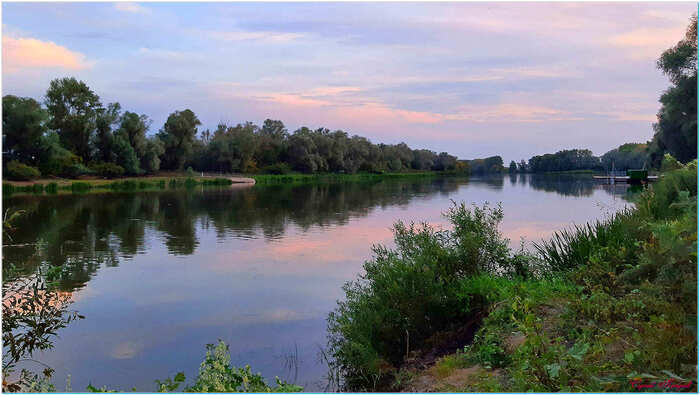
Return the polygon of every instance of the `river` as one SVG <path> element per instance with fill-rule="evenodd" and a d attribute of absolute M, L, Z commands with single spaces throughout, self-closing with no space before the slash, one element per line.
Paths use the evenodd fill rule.
<path fill-rule="evenodd" d="M 424 221 L 439 227 L 446 224 L 440 213 L 456 202 L 502 204 L 505 216 L 501 230 L 517 249 L 523 236 L 528 247 L 564 227 L 602 218 L 628 204 L 627 185 L 599 185 L 588 176 L 554 175 L 523 175 L 464 179 L 450 178 L 305 185 L 251 186 L 139 192 L 9 196 L 3 200 L 5 208 L 27 210 L 27 214 L 17 222 L 11 245 L 3 247 L 4 264 L 14 263 L 30 271 L 41 265 L 63 265 L 59 288 L 73 300 L 72 307 L 86 317 L 61 330 L 54 348 L 33 357 L 55 368 L 54 381 L 59 392 L 70 374 L 73 391 L 83 391 L 88 384 L 126 390 L 154 391 L 154 381 L 184 371 L 191 384 L 204 356 L 205 345 L 221 339 L 229 344 L 234 365 L 248 365 L 272 380 L 275 375 L 313 391 L 324 390 L 326 368 L 318 352 L 325 344 L 325 318 L 342 294 L 342 284 L 360 273 L 363 261 L 370 258 L 372 243 L 392 244 L 391 224 L 397 220 Z"/>

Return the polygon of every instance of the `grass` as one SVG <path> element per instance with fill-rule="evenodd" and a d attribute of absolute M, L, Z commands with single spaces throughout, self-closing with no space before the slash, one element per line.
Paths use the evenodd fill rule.
<path fill-rule="evenodd" d="M 664 391 L 666 382 L 696 392 L 697 328 L 697 172 L 695 163 L 666 174 L 664 178 L 640 196 L 636 209 L 622 212 L 608 220 L 562 232 L 539 248 L 540 257 L 548 264 L 548 275 L 541 279 L 508 282 L 486 275 L 463 281 L 464 293 L 484 295 L 492 310 L 471 345 L 438 363 L 444 369 L 477 365 L 499 370 L 498 378 L 473 382 L 457 391 L 546 392 L 632 392 L 645 385 L 653 391 Z M 523 340 L 513 347 L 510 340 L 516 332 Z"/>
<path fill-rule="evenodd" d="M 175 188 L 192 188 L 196 186 L 228 186 L 232 184 L 231 180 L 227 178 L 189 177 L 170 178 L 166 177 L 136 177 L 127 179 L 115 180 L 86 180 L 66 182 L 53 182 L 45 183 L 39 182 L 25 185 L 16 183 L 3 182 L 3 193 L 5 196 L 18 193 L 27 193 L 40 194 L 42 193 L 53 194 L 61 192 L 76 193 L 84 193 L 96 191 L 125 191 L 174 189 Z"/>
<path fill-rule="evenodd" d="M 459 211 L 459 215 L 447 214 L 455 229 L 440 231 L 425 225 L 395 225 L 395 250 L 376 245 L 374 258 L 365 264 L 365 274 L 345 286 L 345 298 L 329 317 L 329 345 L 337 366 L 344 375 L 346 390 L 396 390 L 397 381 L 410 388 L 403 378 L 427 375 L 438 381 L 433 389 L 449 388 L 448 377 L 457 369 L 472 367 L 477 374 L 452 391 L 549 392 L 632 392 L 644 385 L 662 392 L 666 382 L 695 392 L 697 351 L 697 167 L 696 161 L 666 174 L 638 197 L 635 208 L 622 211 L 604 220 L 563 230 L 536 246 L 537 256 L 500 249 L 497 228 L 501 216 L 491 211 Z M 423 372 L 410 371 L 410 355 L 423 353 L 424 340 L 483 311 L 488 312 L 472 342 L 459 351 L 437 360 L 433 367 Z"/>
<path fill-rule="evenodd" d="M 457 174 L 450 172 L 444 172 L 424 171 L 422 172 L 384 173 L 366 173 L 344 174 L 335 173 L 315 174 L 304 174 L 300 173 L 284 174 L 273 174 L 251 175 L 249 177 L 253 178 L 257 184 L 265 185 L 269 184 L 296 183 L 318 183 L 370 181 L 386 179 L 421 178 L 435 177 L 453 175 Z"/>

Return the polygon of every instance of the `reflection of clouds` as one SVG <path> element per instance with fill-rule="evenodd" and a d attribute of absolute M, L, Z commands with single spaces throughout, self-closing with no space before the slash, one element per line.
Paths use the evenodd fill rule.
<path fill-rule="evenodd" d="M 233 312 L 229 314 L 219 313 L 215 313 L 200 317 L 196 322 L 191 323 L 190 327 L 213 326 L 245 326 L 265 324 L 271 324 L 298 321 L 309 319 L 318 318 L 324 312 L 305 312 L 282 308 L 273 308 L 271 310 L 256 312 Z"/>
<path fill-rule="evenodd" d="M 110 356 L 115 359 L 131 359 L 139 353 L 144 349 L 143 345 L 134 341 L 129 340 L 122 342 L 113 347 L 112 351 L 110 352 Z"/>

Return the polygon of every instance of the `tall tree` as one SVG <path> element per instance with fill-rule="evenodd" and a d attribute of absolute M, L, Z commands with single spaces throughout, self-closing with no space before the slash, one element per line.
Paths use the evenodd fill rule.
<path fill-rule="evenodd" d="M 665 51 L 658 60 L 657 65 L 669 78 L 672 84 L 661 96 L 660 101 L 662 105 L 657 115 L 658 122 L 654 124 L 655 133 L 649 148 L 649 154 L 652 165 L 659 166 L 666 151 L 682 162 L 687 162 L 697 157 L 697 116 L 698 34 L 698 14 L 692 16 L 684 38 L 673 47 Z"/>
<path fill-rule="evenodd" d="M 86 161 L 91 159 L 91 144 L 96 127 L 96 119 L 99 111 L 102 107 L 99 98 L 83 81 L 79 81 L 74 78 L 53 79 L 46 93 L 45 104 L 50 117 L 49 128 L 57 132 L 62 145 Z"/>
<path fill-rule="evenodd" d="M 104 162 L 112 162 L 115 160 L 114 151 L 114 143 L 113 128 L 119 120 L 121 107 L 119 103 L 110 103 L 107 107 L 100 110 L 96 118 L 96 133 L 94 141 L 94 144 L 96 151 L 95 159 Z"/>
<path fill-rule="evenodd" d="M 141 159 L 144 155 L 147 140 L 146 135 L 151 122 L 147 115 L 141 115 L 127 111 L 121 117 L 120 122 L 120 126 L 117 132 L 119 134 L 125 138 L 133 148 L 138 158 Z"/>
<path fill-rule="evenodd" d="M 184 165 L 192 151 L 194 140 L 198 130 L 197 128 L 201 123 L 192 110 L 187 109 L 182 111 L 176 111 L 170 114 L 163 127 L 157 135 L 163 141 L 164 149 L 164 154 L 162 160 L 161 167 L 165 169 L 173 169 L 182 170 Z"/>
<path fill-rule="evenodd" d="M 41 151 L 41 140 L 45 131 L 45 122 L 47 115 L 38 102 L 30 98 L 22 98 L 11 95 L 5 95 L 2 101 L 2 128 L 3 150 L 8 153 L 10 158 L 18 160 L 24 163 L 35 164 L 39 159 L 39 155 Z"/>
<path fill-rule="evenodd" d="M 509 165 L 509 173 L 514 174 L 512 173 L 517 173 L 517 165 L 515 161 L 511 161 Z"/>

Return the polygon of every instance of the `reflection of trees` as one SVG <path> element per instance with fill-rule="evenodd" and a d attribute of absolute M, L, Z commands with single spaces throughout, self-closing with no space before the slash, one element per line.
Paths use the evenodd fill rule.
<path fill-rule="evenodd" d="M 560 195 L 567 196 L 591 196 L 597 184 L 597 182 L 589 175 L 559 174 L 521 174 L 520 177 L 525 177 L 530 186 L 536 190 L 541 190 L 549 192 L 554 192 Z"/>
<path fill-rule="evenodd" d="M 261 186 L 243 189 L 211 189 L 187 191 L 165 191 L 134 193 L 109 193 L 101 194 L 11 197 L 4 201 L 6 207 L 26 210 L 27 214 L 17 221 L 12 241 L 5 240 L 3 250 L 6 267 L 13 263 L 29 273 L 35 272 L 40 265 L 61 266 L 62 270 L 58 280 L 60 290 L 71 290 L 84 286 L 101 266 L 117 266 L 121 258 L 134 256 L 144 250 L 146 228 L 156 230 L 171 254 L 182 255 L 192 254 L 198 246 L 197 227 L 213 229 L 220 238 L 229 236 L 249 238 L 261 233 L 266 238 L 272 239 L 281 237 L 290 223 L 305 231 L 314 226 L 322 227 L 346 224 L 353 217 L 367 216 L 374 208 L 407 204 L 413 199 L 427 197 L 437 193 L 448 194 L 456 190 L 459 184 L 455 179 L 434 179 L 409 182 L 392 180 L 370 183 Z"/>

